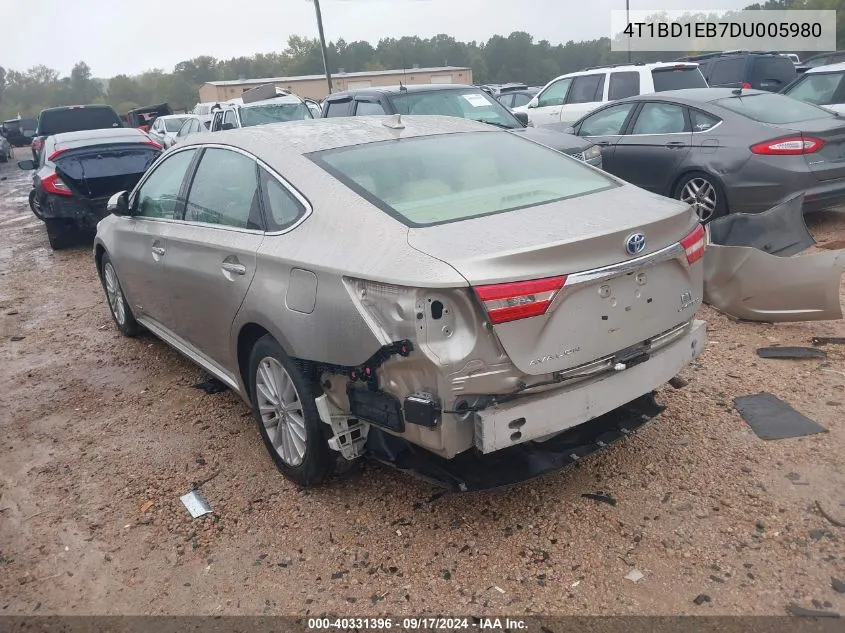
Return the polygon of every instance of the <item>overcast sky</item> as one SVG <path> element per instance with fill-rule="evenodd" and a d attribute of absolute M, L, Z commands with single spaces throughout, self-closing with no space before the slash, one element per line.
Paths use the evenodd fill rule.
<path fill-rule="evenodd" d="M 42 63 L 66 75 L 77 61 L 84 60 L 91 66 L 94 77 L 109 77 L 120 73 L 135 74 L 154 67 L 171 71 L 177 62 L 205 54 L 223 59 L 262 52 L 282 51 L 290 34 L 317 37 L 314 9 L 310 0 L 236 0 L 232 2 L 201 0 L 144 0 L 132 3 L 108 0 L 39 0 L 36 10 L 39 24 L 50 26 L 35 40 L 32 28 L 20 28 L 27 20 L 5 25 L 0 36 L 0 66 L 22 71 Z M 380 38 L 414 35 L 426 38 L 443 32 L 463 41 L 486 41 L 490 36 L 520 30 L 555 44 L 573 40 L 592 39 L 608 35 L 611 9 L 625 9 L 623 0 L 591 0 L 587 2 L 565 2 L 552 0 L 321 0 L 326 39 L 365 40 L 375 45 Z M 747 5 L 751 0 L 672 0 L 639 5 L 638 0 L 632 0 L 632 9 L 736 9 Z M 11 0 L 19 9 L 4 14 L 27 15 L 23 2 Z"/>

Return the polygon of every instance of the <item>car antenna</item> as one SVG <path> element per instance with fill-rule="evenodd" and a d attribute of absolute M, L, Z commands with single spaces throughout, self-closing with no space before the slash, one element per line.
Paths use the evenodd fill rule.
<path fill-rule="evenodd" d="M 405 125 L 401 118 L 401 113 L 398 113 L 391 117 L 389 117 L 383 121 L 383 126 L 393 129 L 404 129 Z"/>
<path fill-rule="evenodd" d="M 402 63 L 403 79 L 406 79 L 406 68 L 404 54 L 404 50 L 401 50 Z M 400 79 L 399 86 L 400 91 L 407 91 L 407 88 Z"/>

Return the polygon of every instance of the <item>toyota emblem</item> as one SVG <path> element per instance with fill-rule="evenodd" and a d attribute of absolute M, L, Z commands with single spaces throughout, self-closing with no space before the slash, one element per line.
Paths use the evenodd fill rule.
<path fill-rule="evenodd" d="M 644 250 L 646 243 L 646 239 L 643 233 L 635 233 L 626 238 L 625 245 L 626 252 L 630 255 L 636 255 Z"/>

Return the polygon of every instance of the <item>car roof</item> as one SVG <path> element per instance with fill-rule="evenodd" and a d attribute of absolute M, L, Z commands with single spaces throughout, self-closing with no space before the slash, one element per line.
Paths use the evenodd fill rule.
<path fill-rule="evenodd" d="M 52 136 L 55 144 L 70 147 L 83 147 L 89 145 L 112 143 L 119 143 L 150 142 L 149 136 L 138 128 L 109 128 L 60 133 Z"/>
<path fill-rule="evenodd" d="M 681 102 L 688 104 L 707 103 L 722 99 L 737 96 L 733 93 L 737 88 L 690 88 L 688 89 L 683 89 L 644 94 L 627 98 L 619 101 L 631 101 L 654 100 L 666 99 Z M 773 94 L 765 91 L 750 89 L 742 89 L 742 96 L 748 96 L 766 94 Z"/>
<path fill-rule="evenodd" d="M 402 92 L 424 92 L 431 91 L 468 89 L 480 92 L 486 92 L 476 86 L 461 84 L 416 84 L 414 85 L 401 85 L 381 86 L 357 89 L 338 92 L 327 96 L 325 100 L 329 102 L 338 100 L 359 94 L 396 94 Z"/>
<path fill-rule="evenodd" d="M 104 104 L 84 104 L 80 105 L 76 105 L 60 106 L 48 108 L 41 110 L 41 115 L 52 112 L 70 110 L 83 108 L 88 109 L 105 109 L 114 110 L 111 106 Z"/>
<path fill-rule="evenodd" d="M 806 70 L 805 74 L 827 73 L 834 72 L 841 72 L 845 71 L 845 62 L 836 63 L 820 66 L 813 67 Z"/>
<path fill-rule="evenodd" d="M 164 120 L 171 119 L 183 119 L 192 116 L 196 116 L 187 112 L 186 114 L 179 114 L 163 115 L 155 118 Z"/>
<path fill-rule="evenodd" d="M 270 124 L 213 132 L 198 133 L 180 147 L 207 144 L 222 144 L 238 148 L 255 155 L 276 168 L 283 168 L 285 163 L 309 153 L 383 141 L 466 132 L 507 132 L 486 124 L 461 118 L 436 115 L 403 115 L 398 119 L 404 127 L 397 129 L 388 125 L 397 122 L 397 115 L 381 116 L 373 116 L 308 119 Z"/>
<path fill-rule="evenodd" d="M 251 107 L 268 105 L 279 104 L 287 105 L 290 104 L 299 104 L 304 103 L 297 95 L 279 95 L 279 96 L 244 104 L 236 104 L 245 109 Z"/>

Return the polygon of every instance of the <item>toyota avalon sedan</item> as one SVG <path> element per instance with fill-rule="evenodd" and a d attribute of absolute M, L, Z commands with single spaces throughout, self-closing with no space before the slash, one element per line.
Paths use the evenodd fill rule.
<path fill-rule="evenodd" d="M 484 487 L 474 466 L 455 476 L 452 465 L 487 465 L 494 474 L 523 465 L 515 479 L 558 468 L 633 431 L 660 412 L 651 391 L 670 380 L 705 348 L 705 326 L 693 317 L 702 300 L 704 232 L 691 206 L 641 190 L 547 147 L 483 123 L 450 117 L 393 115 L 301 121 L 193 135 L 161 156 L 132 191 L 113 195 L 110 215 L 99 223 L 94 248 L 95 261 L 116 326 L 129 337 L 146 328 L 222 381 L 251 405 L 260 434 L 280 471 L 302 486 L 321 483 L 336 464 L 367 454 L 463 490 Z"/>

